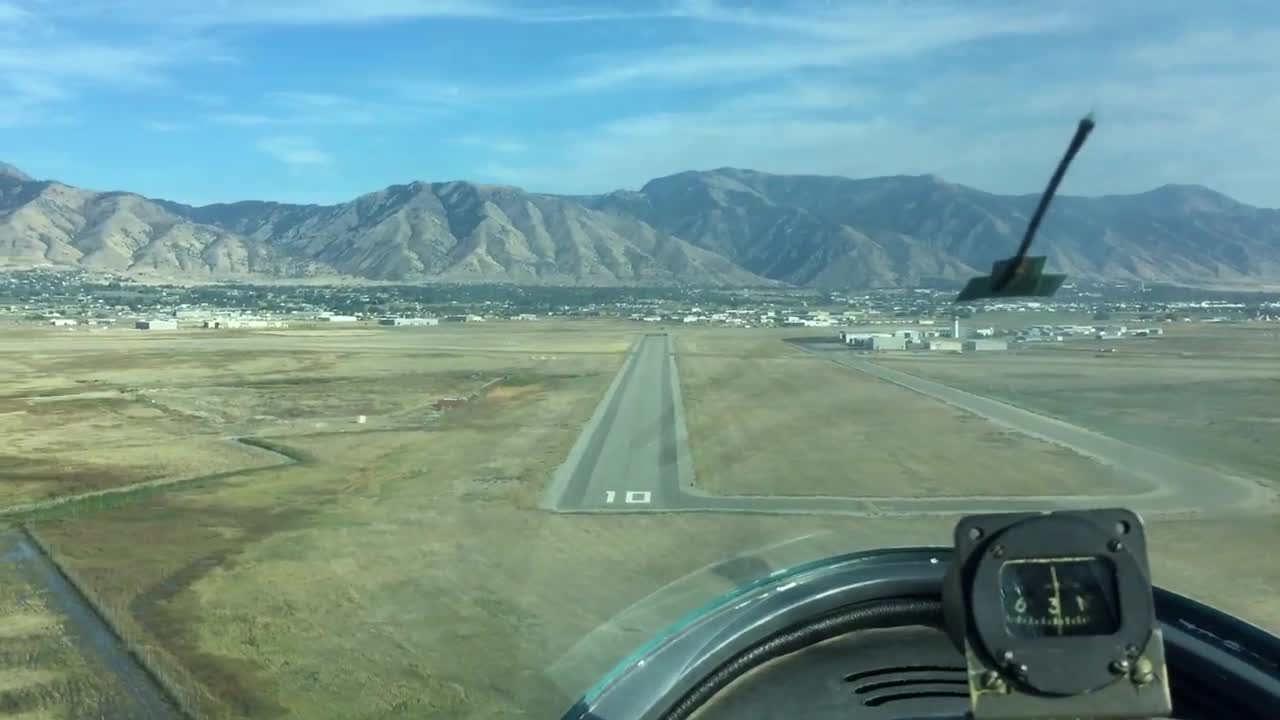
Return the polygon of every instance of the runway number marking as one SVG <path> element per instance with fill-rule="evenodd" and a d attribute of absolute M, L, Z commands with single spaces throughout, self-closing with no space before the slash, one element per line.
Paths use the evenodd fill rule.
<path fill-rule="evenodd" d="M 651 503 L 651 491 L 627 491 L 624 496 L 624 502 L 627 504 L 647 504 Z M 614 503 L 617 498 L 617 491 L 609 490 L 605 494 L 606 496 L 605 501 L 608 505 Z"/>

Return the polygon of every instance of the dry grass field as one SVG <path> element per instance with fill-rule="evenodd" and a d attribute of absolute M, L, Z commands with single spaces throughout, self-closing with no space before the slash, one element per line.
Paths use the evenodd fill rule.
<path fill-rule="evenodd" d="M 1164 337 L 1115 340 L 1075 340 L 1004 353 L 939 356 L 922 353 L 882 354 L 873 358 L 889 366 L 1070 421 L 1132 443 L 1156 449 L 1207 466 L 1280 483 L 1280 379 L 1280 327 L 1264 324 L 1170 323 Z M 1100 347 L 1115 348 L 1115 353 L 1098 353 Z"/>
<path fill-rule="evenodd" d="M 723 330 L 677 333 L 677 355 L 695 469 L 695 483 L 716 494 L 774 495 L 895 496 L 1042 495 L 1114 492 L 1128 486 L 1109 469 L 1063 448 L 1004 429 L 978 417 L 910 391 L 846 369 L 780 341 L 781 334 L 746 331 Z"/>
<path fill-rule="evenodd" d="M 546 476 L 565 454 L 622 359 L 616 340 L 602 335 L 598 350 L 546 360 L 542 352 L 503 356 L 520 383 L 497 385 L 476 402 L 417 429 L 297 433 L 274 441 L 309 459 L 302 464 L 206 484 L 192 483 L 91 514 L 50 514 L 38 525 L 61 559 L 107 607 L 131 643 L 156 648 L 155 658 L 172 676 L 189 680 L 202 715 L 210 717 L 546 717 L 566 708 L 572 697 L 543 672 L 580 637 L 655 587 L 761 543 L 828 528 L 843 534 L 827 551 L 874 544 L 891 536 L 908 543 L 920 531 L 905 523 L 892 533 L 859 531 L 844 519 L 725 518 L 644 516 L 627 518 L 558 516 L 532 509 Z M 615 661 L 661 625 L 656 623 L 599 652 Z M 371 402 L 397 389 L 372 379 L 365 386 Z M 482 335 L 476 350 L 457 364 L 470 367 L 487 357 Z M 590 684 L 595 667 L 568 681 L 578 691 Z M 711 534 L 691 552 L 689 538 Z M 728 587 L 717 584 L 692 603 Z"/>
<path fill-rule="evenodd" d="M 774 563 L 724 560 L 761 546 L 816 533 L 786 556 L 786 563 L 879 545 L 948 544 L 953 518 L 877 518 L 692 514 L 558 515 L 535 509 L 547 476 L 563 458 L 620 364 L 637 328 L 629 324 L 539 322 L 441 328 L 293 330 L 277 333 L 37 334 L 33 346 L 48 374 L 23 376 L 0 390 L 6 398 L 84 391 L 78 378 L 139 389 L 165 417 L 147 428 L 180 421 L 190 439 L 211 438 L 228 456 L 203 460 L 214 475 L 108 503 L 78 502 L 25 516 L 133 646 L 144 648 L 163 674 L 184 686 L 201 718 L 554 718 L 607 668 L 675 616 L 645 617 L 605 635 L 577 663 L 563 660 L 580 638 L 655 590 L 701 570 L 669 612 L 685 612 Z M 957 470 L 945 444 L 916 466 L 910 452 L 879 459 L 875 470 L 898 478 L 875 485 L 846 458 L 853 446 L 901 448 L 913 437 L 925 446 L 941 435 L 1025 465 L 1026 441 L 1003 436 L 896 387 L 882 388 L 822 360 L 800 360 L 777 333 L 698 330 L 676 338 L 699 479 L 716 478 L 714 454 L 740 474 L 718 476 L 726 492 L 795 492 L 800 483 L 830 482 L 835 493 L 937 494 L 965 482 L 974 494 L 991 488 Z M 1280 542 L 1278 518 L 1267 516 L 1228 522 L 1193 519 L 1157 520 L 1149 528 L 1156 579 L 1280 631 L 1280 608 L 1267 588 L 1280 587 L 1280 566 L 1257 561 L 1256 549 Z M 263 437 L 302 462 L 241 474 L 216 473 L 242 451 L 258 466 L 281 461 L 266 451 L 239 450 L 220 439 L 232 435 Z M 474 392 L 494 378 L 505 378 L 462 407 L 439 413 L 430 405 L 435 397 Z M 1078 459 L 1050 450 L 1043 460 L 1081 488 L 1106 480 L 1068 477 Z M 754 474 L 732 455 L 748 447 L 766 471 Z M 0 342 L 0 362 L 27 365 L 31 359 Z M 0 623 L 19 623 L 24 610 L 0 603 Z M 129 463 L 150 463 L 158 451 L 140 444 Z M 73 439 L 90 454 L 103 429 Z M 805 469 L 807 463 L 826 463 L 832 479 Z M 105 413 L 85 407 L 79 418 L 92 424 Z M 769 478 L 788 478 L 776 488 L 760 484 Z M 808 428 L 802 443 L 787 433 Z"/>

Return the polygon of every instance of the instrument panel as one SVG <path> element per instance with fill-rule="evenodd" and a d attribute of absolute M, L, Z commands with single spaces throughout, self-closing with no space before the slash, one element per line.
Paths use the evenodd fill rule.
<path fill-rule="evenodd" d="M 955 557 L 944 582 L 943 604 L 947 630 L 956 648 L 965 654 L 974 720 L 1032 720 L 1047 717 L 1129 718 L 1166 716 L 1172 711 L 1161 633 L 1157 626 L 1142 521 L 1135 513 L 1120 509 L 975 515 L 961 519 L 955 528 Z"/>

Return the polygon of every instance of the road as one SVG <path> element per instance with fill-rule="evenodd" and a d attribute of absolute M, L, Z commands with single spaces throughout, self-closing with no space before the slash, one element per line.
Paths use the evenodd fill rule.
<path fill-rule="evenodd" d="M 1068 423 L 869 362 L 838 344 L 797 345 L 813 354 L 962 409 L 1007 428 L 1071 449 L 1112 467 L 1133 479 L 1132 493 L 1103 495 L 901 497 L 745 496 L 712 495 L 695 488 L 673 345 L 669 335 L 647 334 L 636 341 L 613 382 L 564 463 L 553 478 L 543 506 L 561 512 L 729 512 L 882 515 L 951 514 L 1123 506 L 1148 515 L 1240 509 L 1274 498 L 1274 493 L 1252 481 L 1231 476 L 1123 442 Z"/>

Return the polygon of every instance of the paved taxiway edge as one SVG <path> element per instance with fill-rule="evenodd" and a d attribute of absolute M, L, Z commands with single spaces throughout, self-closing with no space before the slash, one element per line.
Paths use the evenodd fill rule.
<path fill-rule="evenodd" d="M 695 474 L 689 442 L 682 392 L 682 385 L 680 381 L 676 356 L 675 339 L 668 334 L 667 339 L 667 361 L 670 367 L 671 395 L 674 408 L 674 429 L 676 444 L 678 475 L 677 491 L 682 494 L 699 496 L 704 495 L 695 485 Z"/>
<path fill-rule="evenodd" d="M 1157 512 L 1176 513 L 1212 509 L 1245 508 L 1273 502 L 1278 498 L 1276 491 L 1255 480 L 1234 475 L 1121 441 L 1104 434 L 996 399 L 980 395 L 862 359 L 843 355 L 840 351 L 816 350 L 802 343 L 790 342 L 797 348 L 847 369 L 862 373 L 970 413 L 1009 430 L 1062 447 L 1107 466 L 1115 468 L 1147 486 L 1145 490 L 1133 493 L 1080 496 L 1065 498 L 1042 496 L 1028 499 L 1048 501 L 1057 506 L 1076 505 L 1083 501 L 1094 507 L 1107 504 L 1128 506 L 1138 503 Z M 913 501 L 928 500 L 928 504 L 942 504 L 960 498 L 870 498 L 881 504 L 909 504 Z M 1052 432 L 1040 432 L 1029 427 L 1037 423 Z M 985 411 L 983 405 L 999 410 L 998 415 Z M 1020 498 L 999 498 L 1003 501 L 1013 501 Z"/>

